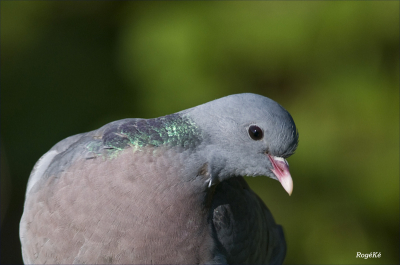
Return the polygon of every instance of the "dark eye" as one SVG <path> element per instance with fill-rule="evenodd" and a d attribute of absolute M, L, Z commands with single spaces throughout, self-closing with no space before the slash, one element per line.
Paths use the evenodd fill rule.
<path fill-rule="evenodd" d="M 248 130 L 249 134 L 250 137 L 254 140 L 261 140 L 263 137 L 263 131 L 259 127 L 255 125 L 251 125 Z"/>

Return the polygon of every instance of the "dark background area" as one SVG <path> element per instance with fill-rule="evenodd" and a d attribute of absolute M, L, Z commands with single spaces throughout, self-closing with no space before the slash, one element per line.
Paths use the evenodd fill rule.
<path fill-rule="evenodd" d="M 176 112 L 230 94 L 248 92 L 261 94 L 277 101 L 292 114 L 300 133 L 300 145 L 295 155 L 289 159 L 294 185 L 293 195 L 289 197 L 277 181 L 266 178 L 246 178 L 250 185 L 263 199 L 285 231 L 288 245 L 286 264 L 399 264 L 399 1 L 391 1 L 229 2 L 117 2 L 1 1 L 1 264 L 22 263 L 18 232 L 27 180 L 36 161 L 57 142 L 71 135 L 95 129 L 114 120 L 131 117 L 152 118 Z M 381 252 L 381 259 L 356 259 L 356 253 Z"/>

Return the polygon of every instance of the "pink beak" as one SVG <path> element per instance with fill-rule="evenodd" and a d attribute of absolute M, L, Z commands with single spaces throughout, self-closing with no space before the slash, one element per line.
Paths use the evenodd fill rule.
<path fill-rule="evenodd" d="M 284 158 L 278 157 L 273 156 L 268 154 L 268 156 L 273 166 L 272 171 L 278 179 L 281 184 L 286 191 L 289 195 L 290 196 L 293 190 L 293 181 L 290 174 L 289 169 L 289 165 L 287 161 Z"/>

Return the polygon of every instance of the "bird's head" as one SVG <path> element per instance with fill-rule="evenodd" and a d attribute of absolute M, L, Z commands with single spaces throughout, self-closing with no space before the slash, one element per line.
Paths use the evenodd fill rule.
<path fill-rule="evenodd" d="M 198 150 L 206 159 L 210 176 L 210 185 L 234 176 L 266 176 L 278 180 L 290 196 L 293 188 L 293 184 L 286 158 L 293 154 L 297 147 L 299 136 L 294 122 L 290 114 L 280 105 L 269 98 L 254 94 L 248 93 L 244 94 L 237 94 L 218 99 L 185 111 L 184 115 L 192 119 L 197 126 L 202 130 L 203 141 Z"/>

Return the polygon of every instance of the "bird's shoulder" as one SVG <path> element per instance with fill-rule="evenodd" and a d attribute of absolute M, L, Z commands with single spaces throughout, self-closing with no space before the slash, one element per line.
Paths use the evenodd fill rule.
<path fill-rule="evenodd" d="M 112 122 L 105 125 L 96 130 L 74 135 L 66 138 L 57 143 L 36 162 L 28 180 L 27 195 L 29 192 L 36 183 L 50 175 L 56 175 L 61 172 L 66 171 L 77 159 L 93 159 L 102 156 L 111 156 L 116 152 L 124 148 L 123 144 L 127 144 L 127 138 L 123 135 L 118 133 L 121 129 L 122 126 L 133 126 L 138 124 L 145 119 L 124 119 Z"/>
<path fill-rule="evenodd" d="M 107 124 L 96 130 L 72 136 L 61 141 L 55 145 L 39 159 L 31 173 L 28 183 L 27 193 L 31 190 L 33 186 L 41 180 L 45 179 L 49 176 L 56 176 L 67 170 L 77 161 L 87 160 L 101 158 L 105 160 L 117 158 L 125 149 L 132 148 L 135 150 L 142 150 L 150 147 L 175 146 L 183 150 L 190 148 L 194 148 L 201 142 L 202 138 L 201 131 L 189 118 L 178 113 L 172 114 L 152 119 L 129 118 L 115 121 Z"/>

